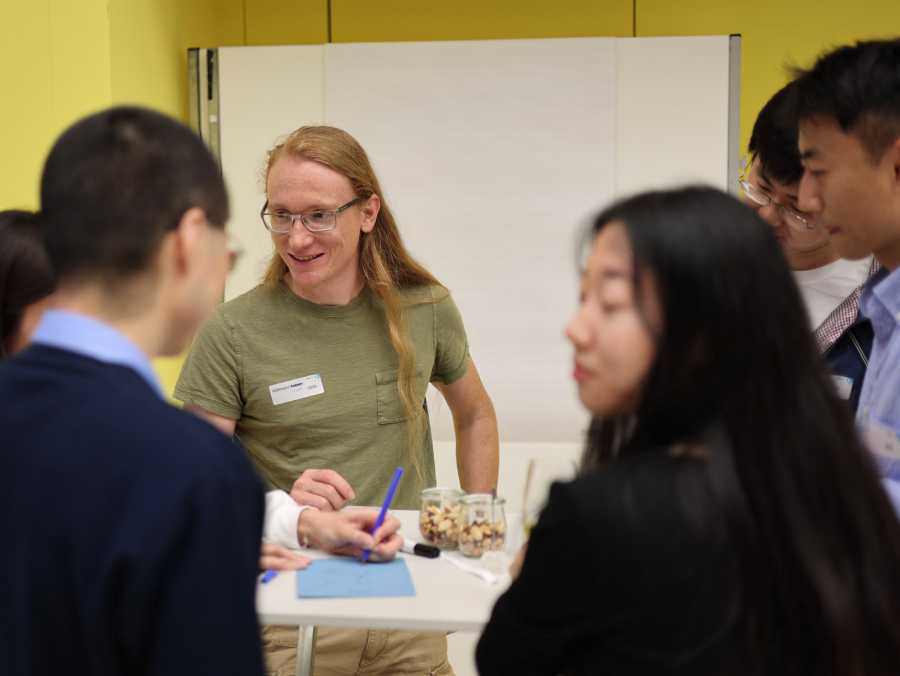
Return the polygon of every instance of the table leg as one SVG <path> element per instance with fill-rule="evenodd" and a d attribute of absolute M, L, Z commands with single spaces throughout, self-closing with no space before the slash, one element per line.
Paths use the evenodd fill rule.
<path fill-rule="evenodd" d="M 314 666 L 314 656 L 317 633 L 317 628 L 315 625 L 299 626 L 298 637 L 296 667 L 296 676 L 313 676 Z"/>

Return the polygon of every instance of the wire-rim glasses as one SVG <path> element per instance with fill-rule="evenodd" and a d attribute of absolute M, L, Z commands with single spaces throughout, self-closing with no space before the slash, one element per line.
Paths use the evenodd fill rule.
<path fill-rule="evenodd" d="M 742 178 L 739 183 L 747 198 L 759 207 L 765 207 L 771 205 L 775 206 L 782 214 L 786 223 L 797 231 L 811 230 L 816 226 L 805 216 L 792 208 L 781 204 L 777 202 L 767 193 L 747 180 Z"/>
<path fill-rule="evenodd" d="M 315 233 L 333 230 L 336 226 L 338 214 L 363 201 L 364 197 L 357 197 L 333 210 L 317 209 L 301 214 L 295 214 L 281 210 L 273 212 L 268 211 L 268 199 L 264 204 L 260 212 L 261 219 L 267 230 L 274 234 L 287 234 L 291 232 L 295 223 L 299 220 L 309 232 Z"/>

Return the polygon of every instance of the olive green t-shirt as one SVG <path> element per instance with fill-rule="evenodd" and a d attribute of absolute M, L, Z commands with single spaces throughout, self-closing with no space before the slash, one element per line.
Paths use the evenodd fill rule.
<path fill-rule="evenodd" d="M 196 337 L 175 389 L 175 398 L 237 422 L 235 432 L 249 452 L 252 460 L 268 486 L 289 491 L 297 478 L 305 469 L 334 469 L 346 478 L 356 493 L 355 505 L 380 505 L 396 466 L 406 469 L 394 502 L 395 508 L 417 509 L 421 490 L 436 483 L 430 425 L 426 422 L 416 449 L 424 476 L 421 480 L 408 461 L 406 418 L 397 388 L 398 359 L 389 339 L 382 303 L 367 287 L 347 306 L 317 305 L 301 298 L 281 284 L 276 289 L 260 286 L 220 306 Z M 414 345 L 416 366 L 415 393 L 424 408 L 428 382 L 452 383 L 464 375 L 468 365 L 468 345 L 460 313 L 449 294 L 442 287 L 422 287 L 401 292 L 406 305 L 407 325 Z"/>

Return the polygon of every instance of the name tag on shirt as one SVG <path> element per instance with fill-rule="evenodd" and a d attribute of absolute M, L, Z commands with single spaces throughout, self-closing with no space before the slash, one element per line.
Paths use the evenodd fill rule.
<path fill-rule="evenodd" d="M 298 378 L 271 385 L 269 387 L 273 405 L 279 405 L 307 398 L 313 396 L 319 395 L 324 393 L 324 386 L 320 374 L 314 374 L 307 376 Z"/>
<path fill-rule="evenodd" d="M 849 377 L 837 375 L 832 375 L 832 378 L 835 389 L 839 397 L 843 399 L 849 399 L 851 395 L 853 386 L 853 380 Z"/>

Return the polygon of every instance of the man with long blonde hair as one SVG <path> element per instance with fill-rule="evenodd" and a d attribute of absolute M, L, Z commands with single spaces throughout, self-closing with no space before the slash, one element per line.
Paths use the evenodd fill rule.
<path fill-rule="evenodd" d="M 365 151 L 351 135 L 330 126 L 300 127 L 269 152 L 266 168 L 266 198 L 260 220 L 271 235 L 275 252 L 261 285 L 222 306 L 198 336 L 176 389 L 176 396 L 225 431 L 239 436 L 269 486 L 289 491 L 296 502 L 323 510 L 338 510 L 348 503 L 378 505 L 397 465 L 409 470 L 396 496 L 396 508 L 417 509 L 421 489 L 435 484 L 435 467 L 425 394 L 430 382 L 444 395 L 454 419 L 460 484 L 465 491 L 484 492 L 496 487 L 498 464 L 497 427 L 493 407 L 470 357 L 462 318 L 448 291 L 407 252 Z M 446 636 L 396 632 L 326 630 L 319 633 L 316 673 L 452 674 L 446 659 Z M 266 633 L 273 643 L 284 640 L 284 632 L 269 627 Z M 270 666 L 288 673 L 292 666 L 278 664 L 270 649 Z M 292 630 L 286 644 L 296 640 Z"/>

